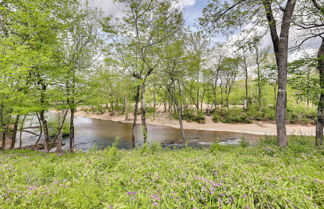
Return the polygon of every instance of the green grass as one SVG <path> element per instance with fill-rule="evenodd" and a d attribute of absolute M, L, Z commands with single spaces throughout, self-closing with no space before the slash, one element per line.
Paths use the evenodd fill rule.
<path fill-rule="evenodd" d="M 281 149 L 273 145 L 273 140 L 263 141 L 258 147 L 221 147 L 215 144 L 209 149 L 197 149 L 187 148 L 179 150 L 162 150 L 159 145 L 148 146 L 130 151 L 118 150 L 114 147 L 101 151 L 94 150 L 84 153 L 65 154 L 61 156 L 31 151 L 12 151 L 0 154 L 0 208 L 29 208 L 70 208 L 181 208 L 295 208 L 323 208 L 324 198 L 324 153 L 322 149 L 314 148 L 313 143 L 310 139 L 296 137 L 290 141 L 290 147 L 286 149 Z"/>

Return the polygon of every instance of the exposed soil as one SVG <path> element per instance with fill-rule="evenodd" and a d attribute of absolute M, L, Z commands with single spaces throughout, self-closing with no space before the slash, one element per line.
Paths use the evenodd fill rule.
<path fill-rule="evenodd" d="M 206 116 L 206 120 L 204 124 L 200 124 L 195 122 L 190 122 L 184 121 L 184 128 L 187 129 L 205 130 L 220 131 L 225 131 L 245 133 L 263 135 L 276 135 L 276 127 L 275 123 L 255 121 L 250 124 L 239 124 L 221 123 L 217 123 L 213 122 L 211 116 Z M 129 119 L 125 121 L 125 115 L 113 115 L 113 116 L 109 113 L 100 114 L 90 113 L 82 111 L 77 111 L 76 116 L 93 118 L 96 119 L 108 120 L 125 123 L 132 123 L 133 116 L 129 113 Z M 147 120 L 147 124 L 174 127 L 178 128 L 179 124 L 177 120 L 170 119 L 166 113 L 156 113 L 155 115 L 148 118 Z M 302 135 L 315 136 L 315 125 L 287 124 L 287 135 Z M 140 117 L 136 123 L 140 124 Z"/>

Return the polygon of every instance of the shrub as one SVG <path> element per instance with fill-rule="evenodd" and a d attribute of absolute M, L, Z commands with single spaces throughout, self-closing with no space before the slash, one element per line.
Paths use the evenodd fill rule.
<path fill-rule="evenodd" d="M 227 145 L 220 145 L 219 142 L 214 142 L 216 143 L 211 144 L 209 150 L 211 153 L 216 153 L 222 151 L 226 151 L 231 149 L 231 147 Z"/>
<path fill-rule="evenodd" d="M 55 137 L 55 136 L 58 132 L 58 122 L 56 121 L 50 121 L 48 122 L 49 136 L 51 137 Z M 66 119 L 63 125 L 62 132 L 62 136 L 65 137 L 69 136 L 70 134 L 70 128 L 69 123 Z"/>
<path fill-rule="evenodd" d="M 248 115 L 243 109 L 239 108 L 232 108 L 228 109 L 225 109 L 215 110 L 214 114 L 212 119 L 213 119 L 214 122 L 234 123 L 250 123 L 252 122 L 249 117 Z"/>
<path fill-rule="evenodd" d="M 201 112 L 195 113 L 197 112 L 193 109 L 184 109 L 182 117 L 183 120 L 190 122 L 205 123 L 205 116 L 203 112 Z M 173 117 L 176 119 L 178 119 L 178 114 L 174 114 Z"/>
<path fill-rule="evenodd" d="M 242 138 L 240 142 L 240 146 L 245 148 L 246 147 L 250 146 L 249 145 L 248 139 L 247 141 L 245 138 Z"/>
<path fill-rule="evenodd" d="M 287 111 L 287 120 L 291 123 L 302 123 L 304 124 L 315 123 L 317 115 L 316 112 L 315 108 L 311 107 L 308 107 L 300 105 L 296 105 L 292 106 L 288 106 Z"/>

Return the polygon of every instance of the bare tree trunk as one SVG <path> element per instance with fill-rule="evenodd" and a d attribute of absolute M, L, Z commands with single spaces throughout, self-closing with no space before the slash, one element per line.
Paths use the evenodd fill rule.
<path fill-rule="evenodd" d="M 182 117 L 183 113 L 183 109 L 182 107 L 183 105 L 180 99 L 180 102 L 177 102 L 177 100 L 175 100 L 176 102 L 177 108 L 178 106 L 179 121 L 180 129 L 182 140 L 182 141 L 185 145 L 186 141 L 186 140 L 184 132 L 183 122 Z M 178 80 L 178 85 L 179 95 L 182 95 L 181 87 L 179 82 Z"/>
<path fill-rule="evenodd" d="M 315 141 L 317 146 L 322 145 L 323 145 L 323 136 L 324 116 L 324 38 L 322 38 L 322 41 L 321 46 L 318 52 L 318 68 L 317 66 L 320 76 L 320 97 L 318 105 L 317 117 L 316 130 L 316 139 Z"/>
<path fill-rule="evenodd" d="M 2 143 L 1 150 L 5 150 L 6 140 L 6 131 L 4 128 L 2 135 Z"/>
<path fill-rule="evenodd" d="M 186 142 L 186 137 L 185 139 L 184 129 L 182 116 L 183 114 L 182 107 L 178 106 L 178 114 L 179 122 L 180 130 L 182 141 L 185 145 Z"/>
<path fill-rule="evenodd" d="M 136 144 L 135 132 L 136 130 L 137 117 L 138 111 L 138 107 L 140 92 L 140 85 L 138 85 L 136 89 L 135 101 L 134 112 L 134 117 L 132 131 L 132 148 L 135 148 Z"/>
<path fill-rule="evenodd" d="M 125 121 L 128 121 L 129 119 L 129 104 L 128 103 L 127 96 L 124 97 L 125 105 Z"/>
<path fill-rule="evenodd" d="M 213 103 L 215 107 L 216 110 L 217 102 L 217 86 L 219 74 L 219 70 L 221 69 L 217 68 L 216 73 L 214 80 L 213 93 L 213 98 L 214 96 L 213 101 Z"/>
<path fill-rule="evenodd" d="M 36 149 L 41 138 L 42 138 L 43 132 L 43 128 L 41 120 L 39 115 L 36 113 L 37 119 L 38 117 L 40 132 L 39 137 L 36 142 L 34 146 L 35 148 Z"/>
<path fill-rule="evenodd" d="M 248 69 L 246 57 L 244 53 L 244 50 L 243 52 L 243 62 L 241 66 L 243 68 L 245 75 L 245 94 L 244 109 L 247 110 L 249 105 L 248 90 Z"/>
<path fill-rule="evenodd" d="M 153 107 L 155 111 L 156 109 L 157 101 L 156 97 L 156 93 L 154 89 L 153 91 Z"/>
<path fill-rule="evenodd" d="M 141 119 L 142 123 L 143 135 L 144 143 L 148 142 L 147 141 L 147 133 L 148 135 L 147 130 L 146 117 L 145 100 L 145 79 L 141 85 Z"/>
<path fill-rule="evenodd" d="M 17 115 L 15 120 L 14 125 L 12 137 L 10 148 L 12 150 L 14 149 L 16 141 L 18 128 L 19 121 L 20 115 Z"/>
<path fill-rule="evenodd" d="M 40 103 L 43 109 L 40 112 L 39 116 L 42 123 L 43 128 L 44 132 L 44 143 L 45 151 L 48 152 L 49 152 L 49 136 L 48 125 L 47 121 L 45 117 L 44 102 L 45 104 L 45 96 L 44 94 L 46 90 L 47 86 L 41 81 L 40 83 L 41 85 L 41 92 Z"/>
<path fill-rule="evenodd" d="M 65 120 L 67 116 L 68 110 L 66 110 L 62 117 L 61 113 L 59 113 L 58 125 L 59 129 L 58 127 L 58 132 L 55 138 L 56 138 L 56 143 L 57 147 L 56 148 L 56 152 L 62 152 L 62 131 L 64 126 Z M 62 113 L 64 112 L 63 110 Z"/>
<path fill-rule="evenodd" d="M 48 152 L 49 152 L 49 137 L 48 126 L 47 121 L 45 117 L 45 111 L 43 110 L 39 112 L 40 121 L 41 121 L 44 133 L 44 143 L 45 151 Z"/>
<path fill-rule="evenodd" d="M 73 152 L 74 148 L 75 133 L 74 120 L 75 109 L 74 107 L 70 109 L 70 138 L 69 136 L 70 140 L 70 151 Z"/>
<path fill-rule="evenodd" d="M 74 151 L 74 147 L 75 141 L 74 143 L 75 137 L 75 132 L 74 121 L 74 117 L 76 109 L 75 98 L 75 88 L 76 83 L 75 70 L 72 70 L 72 75 L 71 92 L 71 99 L 69 100 L 70 110 L 70 145 L 70 152 L 72 152 Z"/>
<path fill-rule="evenodd" d="M 286 114 L 286 109 L 287 95 L 286 91 L 287 75 L 287 55 L 285 60 L 285 58 L 282 58 L 284 59 L 278 58 L 278 91 L 276 107 L 276 119 L 277 131 L 278 143 L 280 147 L 286 147 L 288 144 L 286 132 L 285 118 Z M 284 54 L 283 57 L 285 56 Z"/>
<path fill-rule="evenodd" d="M 22 135 L 24 126 L 25 120 L 27 116 L 28 115 L 24 115 L 23 119 L 21 123 L 20 131 L 19 140 L 19 147 L 21 150 L 22 146 Z"/>
<path fill-rule="evenodd" d="M 1 150 L 5 150 L 6 136 L 6 125 L 4 121 L 4 107 L 3 103 L 1 103 L 0 108 L 0 122 L 3 130 L 2 131 L 1 146 Z"/>
<path fill-rule="evenodd" d="M 258 76 L 257 80 L 258 96 L 258 109 L 260 113 L 262 110 L 262 94 L 261 77 L 261 72 L 259 58 L 259 51 L 257 45 L 255 48 L 256 52 L 256 56 L 257 72 L 257 76 Z"/>
<path fill-rule="evenodd" d="M 6 122 L 4 118 L 2 118 L 3 133 L 2 134 L 2 144 L 1 149 L 4 150 L 6 149 L 6 140 L 7 134 L 9 130 L 9 125 L 11 121 L 11 115 L 10 117 L 11 112 L 11 110 L 8 115 L 8 118 Z M 4 117 L 4 115 L 1 116 Z"/>

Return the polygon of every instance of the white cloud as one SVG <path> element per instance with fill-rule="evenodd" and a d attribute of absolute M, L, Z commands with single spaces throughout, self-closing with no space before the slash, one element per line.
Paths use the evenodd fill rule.
<path fill-rule="evenodd" d="M 177 0 L 179 1 L 175 1 L 173 4 L 173 5 L 175 8 L 184 9 L 186 7 L 194 6 L 196 2 L 196 0 Z"/>
<path fill-rule="evenodd" d="M 110 15 L 116 17 L 122 17 L 124 13 L 125 8 L 124 5 L 113 0 L 89 0 L 90 5 L 92 8 L 96 8 L 102 11 L 103 15 L 106 16 Z M 181 10 L 187 7 L 194 6 L 196 2 L 196 0 L 179 0 L 177 1 L 172 1 L 173 7 L 181 9 Z"/>
<path fill-rule="evenodd" d="M 124 8 L 123 4 L 116 2 L 113 0 L 90 0 L 89 2 L 91 7 L 94 8 L 96 8 L 102 11 L 103 15 L 106 16 L 110 15 L 116 17 L 122 17 L 123 15 Z"/>

